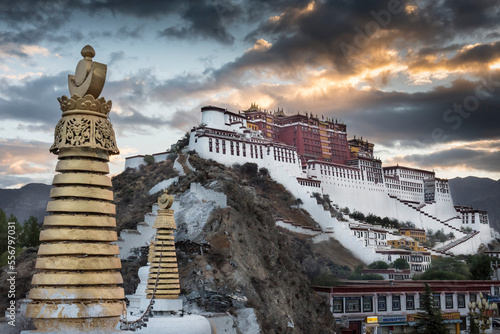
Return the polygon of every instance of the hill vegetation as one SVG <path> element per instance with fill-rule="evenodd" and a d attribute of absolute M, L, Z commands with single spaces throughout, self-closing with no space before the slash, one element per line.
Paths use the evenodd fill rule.
<path fill-rule="evenodd" d="M 281 185 L 272 180 L 265 169 L 258 169 L 256 164 L 235 165 L 229 168 L 210 160 L 201 159 L 195 154 L 190 154 L 189 161 L 196 171 L 185 168 L 186 175 L 178 176 L 178 180 L 168 188 L 169 194 L 180 195 L 189 189 L 191 183 L 196 182 L 226 194 L 228 207 L 214 210 L 204 228 L 201 243 L 185 240 L 176 243 L 181 279 L 181 291 L 188 296 L 188 300 L 204 310 L 214 312 L 232 312 L 243 307 L 254 308 L 264 333 L 284 333 L 291 318 L 299 332 L 327 332 L 325 328 L 333 328 L 333 317 L 326 304 L 311 288 L 312 284 L 333 285 L 340 279 L 346 279 L 361 262 L 334 240 L 314 243 L 309 236 L 298 235 L 276 226 L 275 221 L 277 217 L 309 226 L 317 226 L 306 211 L 302 210 L 293 196 Z M 156 200 L 158 194 L 146 195 L 151 187 L 162 180 L 176 175 L 171 161 L 144 166 L 139 170 L 127 170 L 113 179 L 120 228 L 131 228 Z M 144 254 L 142 258 L 123 262 L 123 275 L 134 271 L 145 261 Z M 133 293 L 138 279 L 130 274 L 123 280 L 130 282 L 126 287 L 126 293 Z M 135 196 L 123 204 L 124 196 L 128 193 Z M 137 200 L 149 202 L 142 207 L 136 204 Z M 164 176 L 160 178 L 153 175 L 161 170 Z M 155 183 L 148 180 L 155 177 Z M 124 189 L 134 189 L 133 193 Z"/>

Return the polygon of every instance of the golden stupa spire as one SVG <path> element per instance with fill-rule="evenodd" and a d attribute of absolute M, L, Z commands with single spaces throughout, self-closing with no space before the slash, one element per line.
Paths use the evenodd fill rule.
<path fill-rule="evenodd" d="M 155 236 L 154 242 L 150 246 L 150 268 L 146 293 L 148 299 L 152 298 L 153 293 L 155 299 L 177 299 L 180 293 L 179 278 L 173 231 L 176 227 L 173 214 L 174 210 L 170 209 L 173 202 L 173 197 L 168 195 L 166 191 L 158 199 L 159 208 L 157 213 L 157 217 L 153 226 L 157 230 Z"/>
<path fill-rule="evenodd" d="M 111 179 L 107 176 L 109 155 L 118 154 L 113 128 L 108 118 L 112 102 L 98 97 L 103 88 L 106 75 L 106 65 L 91 61 L 96 53 L 91 46 L 85 46 L 80 53 L 84 58 L 78 64 L 74 76 L 69 76 L 69 89 L 72 96 L 59 98 L 62 116 L 55 129 L 55 139 L 50 151 L 58 156 L 56 171 L 50 196 L 52 200 L 47 204 L 47 213 L 40 236 L 41 243 L 35 268 L 39 271 L 33 277 L 29 297 L 32 301 L 27 307 L 27 316 L 33 318 L 36 327 L 40 331 L 75 333 L 85 331 L 114 332 L 123 310 L 124 292 L 122 286 L 121 265 L 118 246 L 111 243 L 117 240 L 115 212 Z"/>

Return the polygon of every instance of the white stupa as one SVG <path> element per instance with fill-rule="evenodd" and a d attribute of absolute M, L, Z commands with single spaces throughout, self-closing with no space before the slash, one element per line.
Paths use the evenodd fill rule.
<path fill-rule="evenodd" d="M 140 268 L 138 272 L 140 282 L 134 295 L 125 296 L 130 302 L 127 308 L 127 320 L 122 322 L 122 328 L 131 328 L 140 333 L 197 334 L 213 334 L 217 333 L 215 326 L 205 317 L 198 315 L 187 315 L 182 312 L 182 299 L 178 298 L 177 286 L 174 281 L 178 272 L 175 256 L 175 249 L 171 250 L 173 246 L 167 247 L 158 245 L 164 245 L 165 240 L 172 240 L 173 245 L 173 229 L 175 225 L 173 218 L 173 210 L 169 210 L 174 198 L 165 193 L 159 199 L 158 203 L 160 207 L 154 228 L 158 228 L 154 239 L 150 245 L 148 260 L 148 265 Z M 168 275 L 169 284 L 163 284 L 164 277 Z"/>

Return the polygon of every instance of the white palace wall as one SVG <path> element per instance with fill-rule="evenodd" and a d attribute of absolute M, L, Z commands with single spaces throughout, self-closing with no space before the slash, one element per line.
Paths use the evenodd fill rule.
<path fill-rule="evenodd" d="M 411 221 L 418 228 L 437 231 L 442 229 L 446 234 L 453 232 L 457 240 L 466 237 L 465 233 L 461 232 L 462 222 L 454 207 L 447 185 L 447 180 L 433 179 L 433 172 L 419 171 L 397 166 L 383 175 L 387 177 L 387 181 L 379 182 L 369 181 L 365 170 L 353 167 L 316 161 L 309 161 L 305 170 L 303 170 L 295 148 L 260 137 L 260 133 L 246 128 L 244 117 L 221 109 L 207 109 L 202 112 L 202 126 L 192 130 L 190 135 L 189 150 L 195 150 L 201 158 L 212 159 L 228 166 L 250 162 L 256 163 L 259 168 L 266 167 L 272 178 L 286 187 L 297 198 L 301 198 L 304 207 L 327 235 L 332 235 L 356 256 L 368 263 L 385 258 L 379 253 L 375 252 L 376 247 L 365 247 L 364 243 L 353 237 L 348 223 L 338 221 L 311 196 L 315 192 L 328 195 L 332 203 L 340 207 L 348 207 L 351 211 L 359 211 L 366 215 L 371 213 L 381 217 L 394 218 L 401 222 Z M 452 252 L 469 254 L 476 251 L 481 244 L 491 240 L 488 223 L 478 227 L 481 233 L 452 248 Z M 424 202 L 424 177 L 429 185 L 435 184 L 434 202 Z"/>

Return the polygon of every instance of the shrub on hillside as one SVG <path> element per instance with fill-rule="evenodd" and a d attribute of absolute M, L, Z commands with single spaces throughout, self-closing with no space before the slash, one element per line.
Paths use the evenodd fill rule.
<path fill-rule="evenodd" d="M 154 157 L 151 155 L 145 155 L 143 159 L 146 164 L 149 165 L 154 163 L 155 161 Z"/>
<path fill-rule="evenodd" d="M 258 166 L 256 163 L 252 163 L 246 162 L 248 163 L 243 164 L 240 169 L 241 172 L 247 174 L 252 177 L 256 176 L 258 171 Z"/>

